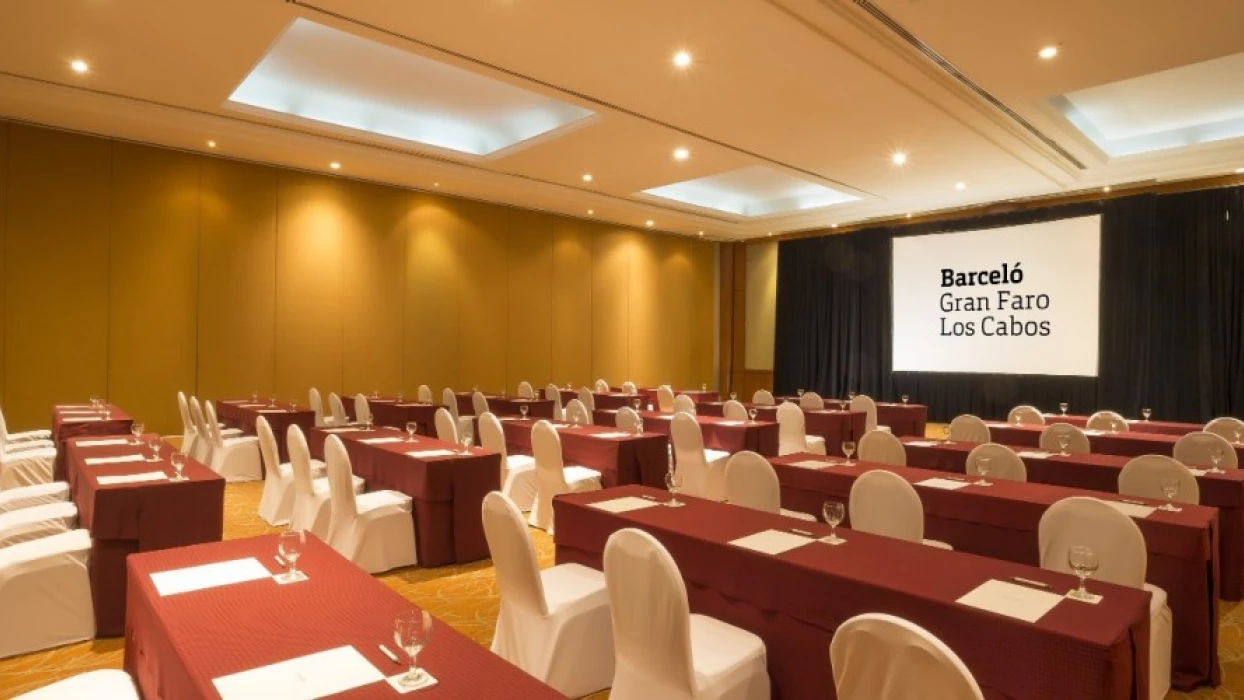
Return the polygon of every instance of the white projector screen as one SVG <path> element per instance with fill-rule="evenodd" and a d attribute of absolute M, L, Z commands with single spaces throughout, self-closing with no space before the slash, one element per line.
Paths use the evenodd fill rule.
<path fill-rule="evenodd" d="M 893 371 L 953 372 L 1097 376 L 1100 255 L 1100 215 L 1003 228 L 895 238 L 892 245 Z"/>

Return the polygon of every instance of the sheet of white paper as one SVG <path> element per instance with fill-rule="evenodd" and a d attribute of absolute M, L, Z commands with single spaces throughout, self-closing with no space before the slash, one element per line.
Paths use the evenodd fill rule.
<path fill-rule="evenodd" d="M 54 410 L 60 411 L 78 409 L 92 409 L 93 407 L 89 405 L 56 405 Z"/>
<path fill-rule="evenodd" d="M 91 409 L 84 409 L 80 410 L 63 410 L 59 413 L 64 416 L 87 415 L 93 415 L 98 413 L 98 411 Z"/>
<path fill-rule="evenodd" d="M 1017 452 L 1017 455 L 1022 458 L 1044 459 L 1050 457 L 1052 453 L 1044 451 L 1038 451 L 1027 450 Z"/>
<path fill-rule="evenodd" d="M 362 428 L 333 428 L 329 429 L 325 429 L 324 432 L 329 433 L 336 434 L 354 432 L 360 432 Z"/>
<path fill-rule="evenodd" d="M 1106 501 L 1109 505 L 1125 515 L 1136 518 L 1145 518 L 1152 514 L 1156 509 L 1156 507 L 1113 501 Z"/>
<path fill-rule="evenodd" d="M 102 417 L 98 416 L 85 417 L 87 416 L 81 416 L 77 417 L 72 416 L 64 418 L 64 422 L 80 422 L 97 421 L 101 421 L 106 420 Z"/>
<path fill-rule="evenodd" d="M 1096 436 L 1104 435 L 1106 431 L 1093 429 L 1085 429 L 1082 431 L 1085 435 Z"/>
<path fill-rule="evenodd" d="M 360 439 L 359 442 L 372 445 L 381 444 L 389 444 L 407 441 L 404 437 L 390 436 L 388 437 L 383 437 Z"/>
<path fill-rule="evenodd" d="M 96 465 L 126 463 L 144 461 L 145 457 L 140 454 L 127 455 L 108 457 L 100 457 L 88 458 L 84 460 L 85 464 L 93 466 Z"/>
<path fill-rule="evenodd" d="M 829 461 L 807 460 L 804 460 L 790 463 L 790 466 L 811 469 L 817 469 L 829 467 L 837 465 L 838 462 Z"/>
<path fill-rule="evenodd" d="M 217 678 L 212 681 L 223 700 L 248 700 L 254 698 L 280 698 L 284 700 L 311 700 L 332 695 L 382 680 L 386 677 L 352 646 L 344 646 Z"/>
<path fill-rule="evenodd" d="M 731 541 L 730 544 L 760 552 L 775 555 L 788 551 L 812 542 L 813 538 L 803 536 L 777 530 L 767 530 Z"/>
<path fill-rule="evenodd" d="M 588 504 L 591 506 L 612 513 L 621 513 L 661 505 L 660 502 L 637 497 L 631 497 L 627 496 Z"/>
<path fill-rule="evenodd" d="M 917 482 L 913 482 L 917 485 L 933 488 L 947 490 L 956 490 L 970 485 L 965 481 L 959 481 L 951 479 L 933 477 Z"/>
<path fill-rule="evenodd" d="M 101 476 L 97 478 L 97 482 L 101 485 L 111 485 L 131 483 L 138 483 L 169 480 L 167 474 L 161 471 L 155 471 L 129 475 Z"/>
<path fill-rule="evenodd" d="M 130 442 L 130 438 L 107 438 L 109 439 L 83 440 L 76 443 L 79 447 L 102 446 L 110 446 L 123 445 Z"/>
<path fill-rule="evenodd" d="M 245 408 L 262 408 L 267 407 L 271 404 L 261 403 L 244 403 L 239 406 Z"/>
<path fill-rule="evenodd" d="M 607 432 L 605 433 L 598 433 L 590 435 L 592 437 L 606 439 L 614 439 L 630 437 L 631 433 L 621 432 Z"/>
<path fill-rule="evenodd" d="M 262 414 L 268 414 L 287 413 L 290 411 L 286 409 L 275 408 L 275 409 L 270 408 L 268 409 L 261 409 L 256 412 Z"/>
<path fill-rule="evenodd" d="M 250 557 L 197 566 L 154 573 L 150 576 L 160 596 L 165 596 L 266 578 L 271 578 L 272 574 L 254 557 Z"/>
<path fill-rule="evenodd" d="M 1189 472 L 1195 476 L 1203 476 L 1208 473 L 1208 470 L 1202 469 L 1193 468 L 1189 467 Z"/>
<path fill-rule="evenodd" d="M 1010 424 L 1006 422 L 986 422 L 986 426 L 993 428 L 1004 428 L 1015 427 Z"/>
<path fill-rule="evenodd" d="M 1033 623 L 1037 621 L 1062 600 L 1064 596 L 1023 585 L 990 579 L 957 600 L 961 604 Z"/>
<path fill-rule="evenodd" d="M 434 449 L 430 450 L 414 451 L 406 452 L 406 455 L 418 458 L 443 457 L 456 454 L 450 450 L 444 449 Z"/>
<path fill-rule="evenodd" d="M 913 441 L 905 443 L 910 446 L 923 447 L 933 447 L 938 445 L 939 443 L 935 441 Z"/>
<path fill-rule="evenodd" d="M 745 425 L 746 421 L 732 420 L 721 420 L 723 421 L 718 421 L 717 425 L 724 426 L 740 426 Z"/>

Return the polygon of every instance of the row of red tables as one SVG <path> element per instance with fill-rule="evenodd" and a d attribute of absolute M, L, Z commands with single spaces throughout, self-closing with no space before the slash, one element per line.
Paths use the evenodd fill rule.
<path fill-rule="evenodd" d="M 1183 422 L 1128 419 L 1126 424 L 1131 432 L 1171 435 L 1177 437 L 1190 433 L 1203 430 L 1204 424 Z M 1045 425 L 1050 425 L 1054 423 L 1067 423 L 1082 429 L 1086 428 L 1089 416 L 1076 414 L 1066 414 L 1044 413 Z"/>
<path fill-rule="evenodd" d="M 240 429 L 244 434 L 253 436 L 257 434 L 256 427 L 257 420 L 262 417 L 267 421 L 276 439 L 280 461 L 285 462 L 289 460 L 286 437 L 288 428 L 292 425 L 298 425 L 305 433 L 315 426 L 314 411 L 289 402 L 267 399 L 256 402 L 248 400 L 225 400 L 217 402 L 215 406 L 218 420 L 229 427 Z"/>
<path fill-rule="evenodd" d="M 1093 453 L 1131 457 L 1152 454 L 1172 456 L 1175 444 L 1184 433 L 1178 435 L 1166 432 L 1145 432 L 1136 428 L 1125 432 L 1112 433 L 1095 431 L 1086 433 Z M 987 422 L 992 441 L 1017 447 L 1038 447 L 1041 434 L 1050 425 L 1020 425 L 998 422 Z M 1244 443 L 1232 443 L 1240 462 L 1244 464 Z"/>

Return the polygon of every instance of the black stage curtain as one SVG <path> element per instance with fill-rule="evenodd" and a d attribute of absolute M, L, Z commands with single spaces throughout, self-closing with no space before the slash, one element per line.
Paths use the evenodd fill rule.
<path fill-rule="evenodd" d="M 1065 400 L 1076 414 L 1107 408 L 1137 417 L 1142 407 L 1153 407 L 1155 419 L 1202 422 L 1216 416 L 1244 414 L 1244 187 L 1164 195 L 1145 195 L 930 224 L 875 229 L 782 242 L 779 247 L 775 358 L 775 391 L 789 394 L 800 387 L 838 398 L 853 390 L 884 400 L 897 400 L 903 394 L 929 406 L 931 420 L 945 420 L 962 413 L 1001 419 L 1016 404 L 1030 403 L 1052 412 Z M 894 237 L 1001 227 L 1095 214 L 1102 214 L 1099 377 L 891 372 L 891 242 Z"/>

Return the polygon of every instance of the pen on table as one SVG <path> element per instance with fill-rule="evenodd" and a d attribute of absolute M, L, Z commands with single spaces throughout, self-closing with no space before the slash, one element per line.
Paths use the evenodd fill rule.
<path fill-rule="evenodd" d="M 390 650 L 383 644 L 378 644 L 378 649 L 387 657 L 394 663 L 399 665 L 403 665 L 400 659 Z"/>
<path fill-rule="evenodd" d="M 814 537 L 813 533 L 805 530 L 791 528 L 792 533 L 809 537 Z"/>
<path fill-rule="evenodd" d="M 657 499 L 653 496 L 646 494 L 641 494 L 641 498 L 652 501 L 656 501 Z"/>
<path fill-rule="evenodd" d="M 1127 499 L 1119 499 L 1119 502 L 1142 506 L 1147 505 L 1143 502 L 1137 500 Z"/>
<path fill-rule="evenodd" d="M 1050 588 L 1049 584 L 1043 582 L 1025 578 L 1017 576 L 1013 576 L 1011 579 L 1017 582 L 1039 587 L 1044 588 Z"/>

